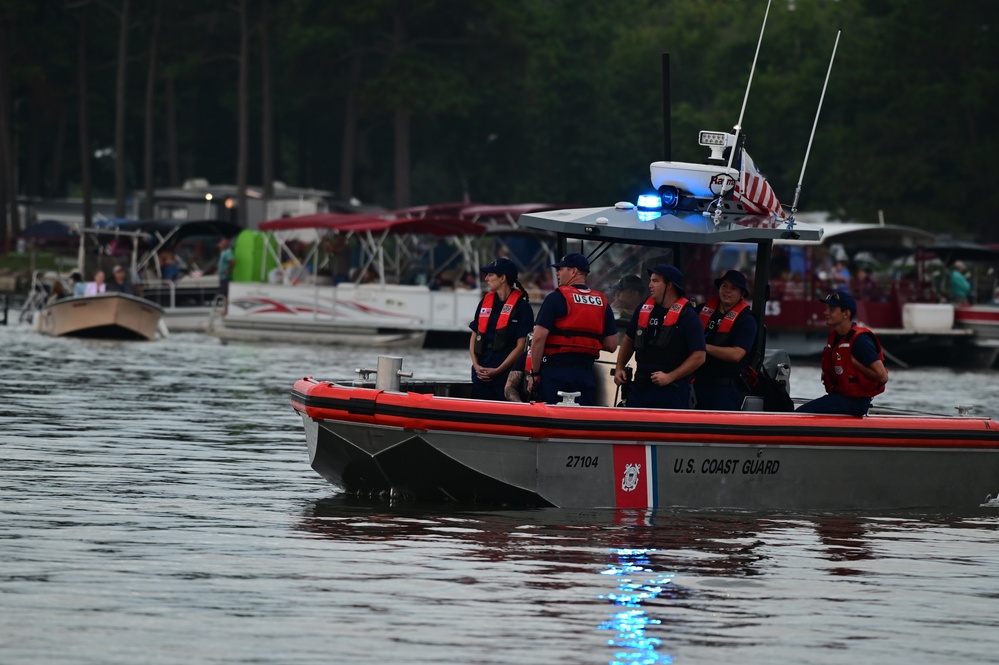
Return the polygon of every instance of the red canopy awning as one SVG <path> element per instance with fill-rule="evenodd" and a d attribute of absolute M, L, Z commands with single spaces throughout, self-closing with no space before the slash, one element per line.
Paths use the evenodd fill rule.
<path fill-rule="evenodd" d="M 474 222 L 446 215 L 428 215 L 416 218 L 387 218 L 382 215 L 363 215 L 319 213 L 297 217 L 283 218 L 261 223 L 259 228 L 263 231 L 295 230 L 312 228 L 344 232 L 382 232 L 387 231 L 394 234 L 427 234 L 439 236 L 472 235 L 480 235 L 485 231 L 484 227 Z"/>

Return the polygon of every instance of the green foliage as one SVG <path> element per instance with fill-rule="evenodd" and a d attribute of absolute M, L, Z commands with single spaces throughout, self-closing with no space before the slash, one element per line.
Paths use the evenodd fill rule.
<path fill-rule="evenodd" d="M 422 204 L 468 197 L 485 202 L 549 201 L 601 205 L 633 197 L 647 185 L 649 162 L 662 158 L 661 56 L 670 54 L 672 158 L 699 162 L 705 153 L 695 140 L 701 129 L 728 130 L 739 121 L 766 3 L 756 0 L 269 0 L 277 164 L 276 177 L 292 184 L 332 189 L 338 187 L 348 97 L 357 100 L 355 194 L 374 203 L 393 204 L 394 114 L 403 108 L 411 117 L 412 202 Z M 992 210 L 999 204 L 985 165 L 999 150 L 990 104 L 999 91 L 996 58 L 999 2 L 967 0 L 957 4 L 926 0 L 778 0 L 772 6 L 742 124 L 748 148 L 786 205 L 794 197 L 837 29 L 843 30 L 804 178 L 800 208 L 871 221 L 881 209 L 888 220 L 999 241 L 986 216 L 959 214 L 955 201 L 971 200 L 973 210 Z M 116 31 L 115 2 L 0 1 L 0 19 L 7 25 L 11 96 L 7 107 L 16 142 L 20 195 L 64 195 L 79 179 L 76 61 L 80 19 L 87 21 L 89 40 L 87 68 L 93 149 L 112 144 Z M 214 182 L 235 181 L 239 20 L 230 1 L 219 0 L 164 1 L 158 86 L 156 183 L 166 185 L 166 79 L 172 79 L 176 93 L 176 149 L 183 177 L 205 177 Z M 152 3 L 138 3 L 131 35 L 126 156 L 135 182 L 141 181 L 143 98 Z M 260 0 L 251 0 L 251 181 L 260 173 Z M 98 159 L 93 172 L 97 192 L 111 188 L 111 165 Z"/>

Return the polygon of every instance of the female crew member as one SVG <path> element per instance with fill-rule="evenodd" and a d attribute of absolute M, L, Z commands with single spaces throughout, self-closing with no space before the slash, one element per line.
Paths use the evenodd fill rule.
<path fill-rule="evenodd" d="M 527 336 L 534 326 L 534 316 L 523 287 L 518 281 L 518 273 L 515 265 L 510 259 L 500 258 L 481 269 L 488 291 L 479 303 L 477 319 L 470 323 L 471 334 L 469 348 L 472 364 L 472 398 L 504 401 L 504 390 L 508 373 L 520 355 L 525 351 Z"/>

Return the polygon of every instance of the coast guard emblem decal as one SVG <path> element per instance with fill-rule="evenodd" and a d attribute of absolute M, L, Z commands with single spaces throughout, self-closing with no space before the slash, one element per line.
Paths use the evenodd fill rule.
<path fill-rule="evenodd" d="M 613 479 L 615 490 L 615 505 L 619 508 L 652 508 L 658 505 L 658 491 L 656 479 L 656 446 L 619 444 L 613 446 Z"/>
<path fill-rule="evenodd" d="M 639 478 L 639 474 L 642 464 L 626 464 L 624 475 L 621 484 L 621 489 L 626 492 L 634 491 L 638 484 Z"/>

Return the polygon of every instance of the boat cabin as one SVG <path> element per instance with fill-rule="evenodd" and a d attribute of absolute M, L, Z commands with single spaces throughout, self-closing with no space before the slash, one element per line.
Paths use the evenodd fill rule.
<path fill-rule="evenodd" d="M 707 214 L 697 211 L 671 210 L 647 211 L 625 201 L 612 207 L 530 213 L 520 216 L 520 226 L 556 233 L 559 253 L 579 252 L 589 257 L 592 266 L 587 284 L 609 296 L 623 277 L 633 275 L 648 283 L 648 269 L 659 263 L 672 263 L 685 272 L 684 286 L 688 296 L 702 302 L 716 292 L 713 281 L 725 271 L 716 273 L 688 269 L 702 263 L 702 256 L 720 246 L 744 248 L 758 257 L 756 273 L 748 275 L 752 284 L 751 304 L 760 330 L 764 330 L 764 314 L 770 296 L 769 267 L 775 242 L 794 238 L 819 242 L 823 234 L 822 228 L 803 224 L 790 225 L 787 221 L 772 217 L 739 213 Z M 760 335 L 756 345 L 756 357 L 763 358 L 766 348 L 765 335 Z"/>

